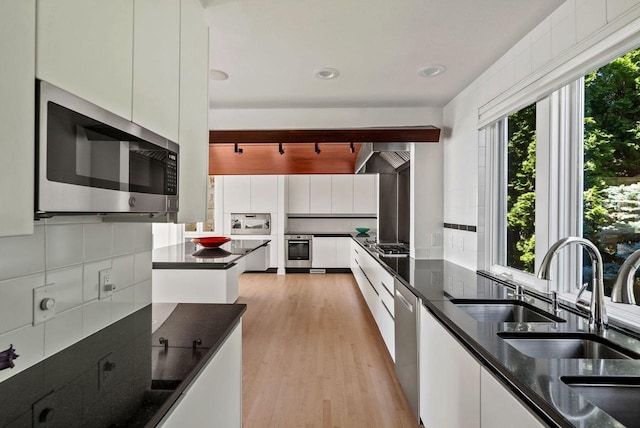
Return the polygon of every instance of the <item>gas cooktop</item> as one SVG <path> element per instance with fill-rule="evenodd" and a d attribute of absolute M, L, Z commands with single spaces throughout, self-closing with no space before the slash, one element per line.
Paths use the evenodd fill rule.
<path fill-rule="evenodd" d="M 389 257 L 389 256 L 396 257 L 403 257 L 409 255 L 409 248 L 408 244 L 402 243 L 380 243 L 373 246 L 375 250 L 382 255 Z"/>

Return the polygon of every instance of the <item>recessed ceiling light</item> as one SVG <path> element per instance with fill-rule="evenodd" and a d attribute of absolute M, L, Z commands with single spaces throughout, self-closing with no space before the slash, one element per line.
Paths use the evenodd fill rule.
<path fill-rule="evenodd" d="M 314 71 L 314 75 L 318 78 L 324 80 L 329 80 L 337 78 L 340 75 L 339 70 L 332 68 L 321 68 Z"/>
<path fill-rule="evenodd" d="M 209 71 L 209 75 L 210 79 L 215 80 L 224 81 L 222 80 L 226 80 L 230 77 L 229 76 L 226 72 L 220 70 L 214 69 L 210 69 Z"/>
<path fill-rule="evenodd" d="M 418 76 L 423 77 L 434 77 L 439 75 L 445 72 L 446 71 L 446 67 L 442 65 L 427 65 L 429 66 L 422 67 L 417 71 Z"/>

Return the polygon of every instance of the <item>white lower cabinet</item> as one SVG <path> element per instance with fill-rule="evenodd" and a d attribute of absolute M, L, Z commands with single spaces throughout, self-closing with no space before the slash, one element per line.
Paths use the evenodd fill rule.
<path fill-rule="evenodd" d="M 213 427 L 240 428 L 242 423 L 241 403 L 242 399 L 242 322 L 241 320 L 218 351 L 199 373 L 158 426 L 165 428 L 182 427 Z"/>
<path fill-rule="evenodd" d="M 420 415 L 425 427 L 470 428 L 480 427 L 480 365 L 434 317 L 425 307 L 420 305 Z M 513 426 L 513 424 L 507 424 L 501 426 Z"/>
<path fill-rule="evenodd" d="M 521 403 L 519 399 L 514 396 L 489 372 L 485 368 L 481 368 L 481 424 L 482 428 L 502 428 L 508 426 L 513 426 L 516 420 L 518 428 L 541 428 L 546 426 Z"/>
<path fill-rule="evenodd" d="M 312 243 L 312 268 L 350 268 L 350 252 L 352 239 L 345 237 L 314 237 Z"/>
<path fill-rule="evenodd" d="M 476 360 L 440 323 L 425 307 L 421 305 L 420 326 L 420 415 L 425 427 L 500 428 L 514 426 L 525 428 L 541 428 L 546 426 L 499 381 Z"/>
<path fill-rule="evenodd" d="M 395 328 L 394 311 L 393 288 L 393 277 L 370 255 L 361 247 L 355 241 L 351 240 L 351 252 L 350 267 L 355 279 L 380 331 L 382 337 L 393 360 L 395 361 Z M 391 288 L 388 289 L 389 283 Z"/>

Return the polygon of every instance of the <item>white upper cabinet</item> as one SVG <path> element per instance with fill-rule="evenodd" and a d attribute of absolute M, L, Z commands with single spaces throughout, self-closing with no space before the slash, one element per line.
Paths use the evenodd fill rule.
<path fill-rule="evenodd" d="M 35 137 L 34 132 L 35 92 L 36 8 L 35 0 L 0 1 L 0 56 L 3 60 L 0 69 L 0 133 L 0 149 L 3 154 L 0 158 L 0 222 L 0 236 L 32 234 L 34 225 L 34 163 Z M 20 192 L 16 188 L 16 183 L 20 184 Z"/>
<path fill-rule="evenodd" d="M 331 212 L 338 214 L 346 214 L 354 212 L 354 175 L 333 175 L 331 178 Z"/>
<path fill-rule="evenodd" d="M 289 175 L 287 187 L 288 197 L 288 214 L 377 214 L 377 175 Z"/>
<path fill-rule="evenodd" d="M 127 119 L 132 119 L 133 42 L 134 3 L 130 0 L 37 0 L 37 37 L 36 76 Z"/>
<path fill-rule="evenodd" d="M 178 130 L 180 99 L 179 93 L 180 85 L 181 7 L 180 0 L 134 0 L 133 74 L 132 121 L 157 133 L 173 141 L 178 141 Z M 194 73 L 191 77 L 202 86 L 202 77 Z M 198 46 L 203 46 L 201 42 L 195 46 L 197 54 L 202 55 L 202 50 L 198 51 Z M 186 20 L 185 24 L 188 28 L 192 23 Z M 190 49 L 190 45 L 182 44 Z"/>
<path fill-rule="evenodd" d="M 269 213 L 278 211 L 278 175 L 257 175 L 255 176 L 251 176 L 250 183 L 250 212 L 255 213 Z"/>
<path fill-rule="evenodd" d="M 332 198 L 332 179 L 331 175 L 310 175 L 310 195 L 309 212 L 313 214 L 327 214 L 332 212 L 331 208 Z"/>
<path fill-rule="evenodd" d="M 290 175 L 287 177 L 288 199 L 288 213 L 297 214 L 302 214 L 309 213 L 310 195 L 310 175 Z"/>
<path fill-rule="evenodd" d="M 180 159 L 179 202 L 178 223 L 205 221 L 207 209 L 207 190 L 209 157 L 208 146 L 209 133 L 208 120 L 208 27 L 204 19 L 204 12 L 198 0 L 182 0 L 180 18 L 180 68 L 179 131 Z"/>
<path fill-rule="evenodd" d="M 251 213 L 251 203 L 250 199 L 251 191 L 251 176 L 247 175 L 233 175 L 229 176 L 224 176 L 224 213 Z"/>
<path fill-rule="evenodd" d="M 377 203 L 378 199 L 377 194 L 377 175 L 369 174 L 358 174 L 353 177 L 353 212 L 363 214 L 373 214 L 377 213 Z"/>

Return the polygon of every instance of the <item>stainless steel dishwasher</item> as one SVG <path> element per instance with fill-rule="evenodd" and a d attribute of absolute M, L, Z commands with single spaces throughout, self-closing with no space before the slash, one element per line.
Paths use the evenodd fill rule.
<path fill-rule="evenodd" d="M 419 369 L 418 348 L 419 302 L 417 297 L 401 282 L 395 278 L 394 282 L 395 294 L 394 300 L 395 320 L 395 370 L 400 383 L 416 417 L 419 421 Z"/>

